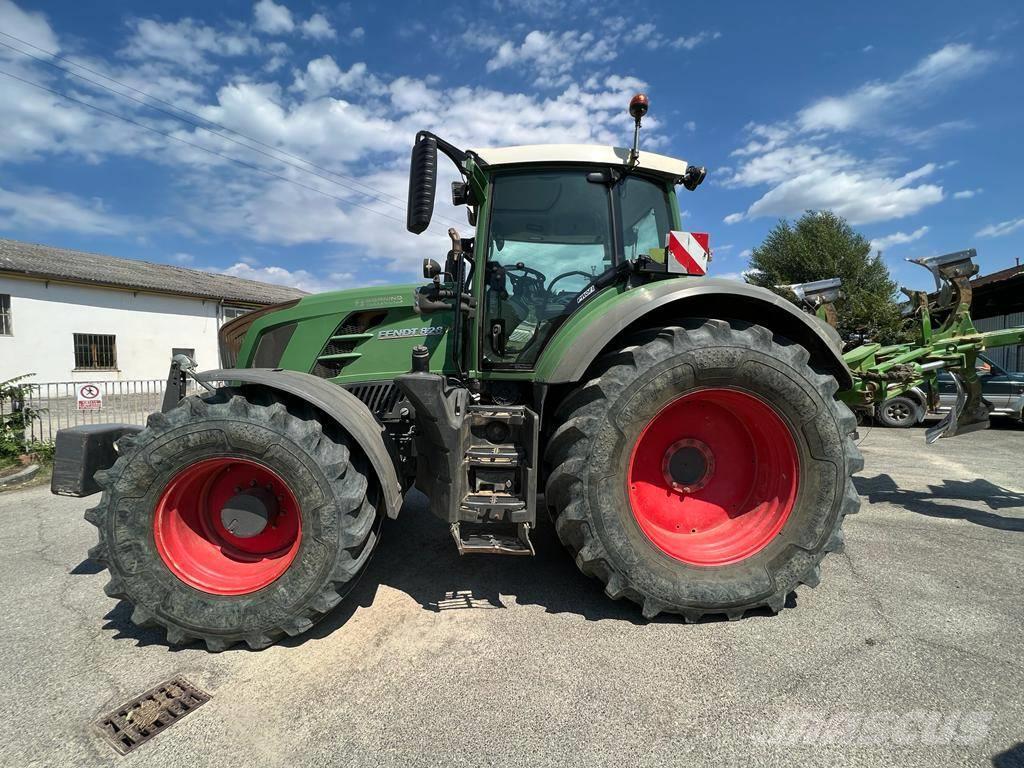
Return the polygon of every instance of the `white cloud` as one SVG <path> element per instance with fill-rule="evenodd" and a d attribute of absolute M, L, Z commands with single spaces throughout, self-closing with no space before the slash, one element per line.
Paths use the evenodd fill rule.
<path fill-rule="evenodd" d="M 955 192 L 952 196 L 956 199 L 970 199 L 984 192 L 982 188 L 977 188 L 975 189 L 968 189 Z"/>
<path fill-rule="evenodd" d="M 874 251 L 883 251 L 893 246 L 909 243 L 921 239 L 929 230 L 929 226 L 923 226 L 908 234 L 900 231 L 894 233 L 871 241 L 871 249 Z"/>
<path fill-rule="evenodd" d="M 349 31 L 349 38 L 353 41 L 358 41 L 363 39 L 365 35 L 365 31 L 363 27 L 358 26 Z"/>
<path fill-rule="evenodd" d="M 603 63 L 616 59 L 617 49 L 609 40 L 596 38 L 593 33 L 570 30 L 559 34 L 533 30 L 526 35 L 521 43 L 517 45 L 511 41 L 503 41 L 485 65 L 488 73 L 511 67 L 528 66 L 537 71 L 537 84 L 551 86 L 566 85 L 570 80 L 568 73 L 579 63 Z"/>
<path fill-rule="evenodd" d="M 43 13 L 39 12 L 25 11 L 10 0 L 0 0 L 0 29 L 11 35 L 48 51 L 57 52 L 61 49 L 57 38 Z M 4 57 L 16 55 L 5 50 L 0 57 Z"/>
<path fill-rule="evenodd" d="M 268 34 L 280 34 L 292 32 L 296 26 L 291 12 L 286 6 L 276 3 L 271 0 L 259 0 L 254 7 L 254 15 L 256 28 Z"/>
<path fill-rule="evenodd" d="M 240 261 L 226 268 L 212 267 L 204 268 L 208 271 L 268 283 L 296 288 L 311 293 L 316 293 L 353 287 L 353 275 L 346 273 L 332 273 L 324 277 L 319 277 L 306 270 L 291 270 L 277 266 L 256 266 Z"/>
<path fill-rule="evenodd" d="M 195 261 L 195 257 L 191 254 L 184 252 L 178 252 L 171 255 L 170 259 L 176 263 L 184 265 L 191 264 Z"/>
<path fill-rule="evenodd" d="M 749 258 L 752 254 L 752 249 L 743 249 L 739 254 L 740 258 Z"/>
<path fill-rule="evenodd" d="M 1001 222 L 984 227 L 974 234 L 978 237 L 986 238 L 1006 236 L 1024 227 L 1024 217 Z"/>
<path fill-rule="evenodd" d="M 866 127 L 876 129 L 891 124 L 894 110 L 903 108 L 930 93 L 983 71 L 996 58 L 991 52 L 975 49 L 971 44 L 950 44 L 922 59 L 917 65 L 894 80 L 869 82 L 843 95 L 823 98 L 800 111 L 797 116 L 798 126 L 805 131 L 846 131 Z"/>
<path fill-rule="evenodd" d="M 718 32 L 702 31 L 690 36 L 670 38 L 659 32 L 654 24 L 644 23 L 633 25 L 623 17 L 614 17 L 605 21 L 605 34 L 589 31 L 569 30 L 561 32 L 548 32 L 536 29 L 527 33 L 520 42 L 503 38 L 497 34 L 478 34 L 474 29 L 462 34 L 462 42 L 480 50 L 493 52 L 485 67 L 490 72 L 513 68 L 533 72 L 535 76 L 534 84 L 543 87 L 563 87 L 572 81 L 570 73 L 586 70 L 593 71 L 595 66 L 615 60 L 624 46 L 639 46 L 652 50 L 663 48 L 689 50 L 721 36 Z"/>
<path fill-rule="evenodd" d="M 0 187 L 0 229 L 15 231 L 53 231 L 100 235 L 125 235 L 136 227 L 126 218 L 109 212 L 101 199 L 87 200 L 41 187 L 29 187 L 14 189 Z"/>
<path fill-rule="evenodd" d="M 899 126 L 894 118 L 943 88 L 985 70 L 996 59 L 993 53 L 964 44 L 950 44 L 921 59 L 916 65 L 891 81 L 870 81 L 842 95 L 822 98 L 799 111 L 794 119 L 771 124 L 751 123 L 746 126 L 748 141 L 730 153 L 741 162 L 724 177 L 724 185 L 738 188 L 766 186 L 772 187 L 745 210 L 725 217 L 726 224 L 762 216 L 793 216 L 809 209 L 831 209 L 857 224 L 897 219 L 912 215 L 945 198 L 942 184 L 923 180 L 941 168 L 932 162 L 911 171 L 900 173 L 892 159 L 863 159 L 840 143 L 842 135 L 857 132 L 877 138 L 882 137 L 905 143 L 925 143 L 940 133 L 967 125 L 961 121 L 949 121 L 932 127 L 910 129 Z"/>
<path fill-rule="evenodd" d="M 707 42 L 721 37 L 721 33 L 717 31 L 703 30 L 690 35 L 674 37 L 665 35 L 657 25 L 652 23 L 633 24 L 631 20 L 624 17 L 611 17 L 606 22 L 606 28 L 625 44 L 642 46 L 652 50 L 671 48 L 678 50 L 691 50 Z"/>
<path fill-rule="evenodd" d="M 683 36 L 676 38 L 669 43 L 670 46 L 677 49 L 692 50 L 698 46 L 710 40 L 721 38 L 721 32 L 716 32 L 702 31 L 690 36 Z"/>
<path fill-rule="evenodd" d="M 187 18 L 170 21 L 132 19 L 119 60 L 114 64 L 84 59 L 91 67 L 184 106 L 204 117 L 354 179 L 318 178 L 248 152 L 218 136 L 155 115 L 104 94 L 82 89 L 82 97 L 193 143 L 260 166 L 310 190 L 231 163 L 13 81 L 0 78 L 0 103 L 5 104 L 0 162 L 46 162 L 63 157 L 97 165 L 128 157 L 141 164 L 160 163 L 166 176 L 162 204 L 169 216 L 142 223 L 108 210 L 101 203 L 41 189 L 5 186 L 0 221 L 8 230 L 61 229 L 98 234 L 172 232 L 200 239 L 212 235 L 276 246 L 335 243 L 345 252 L 362 254 L 359 269 L 339 256 L 314 272 L 354 276 L 353 282 L 415 277 L 423 253 L 445 254 L 447 217 L 468 230 L 463 209 L 450 209 L 440 194 L 434 226 L 420 238 L 404 231 L 409 143 L 418 129 L 435 130 L 460 147 L 570 142 L 622 145 L 630 137 L 630 121 L 624 107 L 632 93 L 647 88 L 645 81 L 621 75 L 592 72 L 582 79 L 569 71 L 566 84 L 548 95 L 442 82 L 438 77 L 395 77 L 376 72 L 361 62 L 339 64 L 327 55 L 302 64 L 289 87 L 266 73 L 295 59 L 283 39 L 259 40 L 244 25 L 225 21 L 212 26 Z M 218 69 L 226 56 L 266 55 L 270 60 L 241 74 Z M 64 80 L 35 64 L 4 67 L 63 90 Z M 288 272 L 297 283 L 317 290 L 327 278 Z M 661 142 L 656 116 L 646 119 L 647 147 Z M 232 268 L 241 275 L 240 262 L 253 270 L 284 269 L 246 262 L 234 254 Z M 58 50 L 59 42 L 48 26 L 40 27 L 36 39 L 51 35 L 50 49 Z M 452 179 L 455 169 L 443 162 L 439 189 Z M 188 244 L 167 259 L 186 261 Z M 378 201 L 358 190 L 388 197 Z"/>
<path fill-rule="evenodd" d="M 380 87 L 380 81 L 368 73 L 367 65 L 362 62 L 356 62 L 347 70 L 342 71 L 331 56 L 325 55 L 308 63 L 305 72 L 296 71 L 292 89 L 306 93 L 311 98 L 316 98 L 332 91 L 349 92 L 362 89 L 376 89 Z"/>
<path fill-rule="evenodd" d="M 228 57 L 245 55 L 260 50 L 259 42 L 243 30 L 219 30 L 187 17 L 176 22 L 162 22 L 151 19 L 135 19 L 129 22 L 133 33 L 120 53 L 127 58 L 143 61 L 162 60 L 192 71 L 209 72 L 215 68 L 207 61 L 210 56 Z"/>
<path fill-rule="evenodd" d="M 913 214 L 943 199 L 943 187 L 933 184 L 914 184 L 915 180 L 932 172 L 935 167 L 930 164 L 898 177 L 886 175 L 870 168 L 837 171 L 824 168 L 810 170 L 780 183 L 752 204 L 743 218 L 793 216 L 810 209 L 829 209 L 849 220 L 853 225 L 902 218 Z"/>
<path fill-rule="evenodd" d="M 306 37 L 319 40 L 332 39 L 336 38 L 336 32 L 324 15 L 320 13 L 315 13 L 307 20 L 301 24 L 301 28 L 302 34 Z"/>
<path fill-rule="evenodd" d="M 401 77 L 386 83 L 367 69 L 346 71 L 361 78 L 375 78 L 384 84 L 378 91 L 388 107 L 370 110 L 363 98 L 352 103 L 326 95 L 310 100 L 310 67 L 301 76 L 303 101 L 287 105 L 276 88 L 266 84 L 238 83 L 219 89 L 216 104 L 202 108 L 201 115 L 330 167 L 357 176 L 368 188 L 396 202 L 398 209 L 348 189 L 286 171 L 289 176 L 322 189 L 338 199 L 232 168 L 223 170 L 229 180 L 210 185 L 207 177 L 198 177 L 182 217 L 198 229 L 268 244 L 287 245 L 332 242 L 374 255 L 374 269 L 355 271 L 350 264 L 338 264 L 340 272 L 354 272 L 364 284 L 371 273 L 381 277 L 382 267 L 412 278 L 423 253 L 446 252 L 446 216 L 467 229 L 463 209 L 449 209 L 440 195 L 434 225 L 420 238 L 405 232 L 404 215 L 409 144 L 418 129 L 437 130 L 459 147 L 474 147 L 556 142 L 619 143 L 628 133 L 628 117 L 621 108 L 631 92 L 646 85 L 636 79 L 611 76 L 582 86 L 572 85 L 550 98 L 461 86 L 443 89 L 433 80 Z M 334 85 L 347 72 L 324 63 L 327 76 L 318 83 Z M 442 160 L 438 187 L 443 190 L 454 177 L 454 167 Z M 189 140 L 217 142 L 196 132 Z"/>

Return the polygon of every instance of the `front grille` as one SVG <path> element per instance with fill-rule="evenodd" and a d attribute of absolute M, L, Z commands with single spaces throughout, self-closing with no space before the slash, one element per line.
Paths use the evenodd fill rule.
<path fill-rule="evenodd" d="M 399 400 L 400 394 L 398 387 L 392 382 L 382 382 L 380 383 L 368 383 L 349 385 L 345 388 L 354 395 L 366 405 L 375 416 L 381 417 L 393 410 Z"/>
<path fill-rule="evenodd" d="M 341 321 L 325 344 L 310 372 L 322 378 L 332 378 L 338 376 L 344 368 L 360 356 L 355 350 L 365 338 L 359 338 L 370 329 L 380 324 L 385 318 L 388 312 L 381 310 L 351 313 Z"/>

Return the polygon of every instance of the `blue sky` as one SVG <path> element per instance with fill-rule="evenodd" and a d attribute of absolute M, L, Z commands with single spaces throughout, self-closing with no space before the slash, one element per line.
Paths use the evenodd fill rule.
<path fill-rule="evenodd" d="M 927 274 L 902 259 L 976 246 L 983 273 L 1011 266 L 1024 245 L 1022 38 L 1018 3 L 607 3 L 600 0 L 484 0 L 478 3 L 190 2 L 49 2 L 0 0 L 0 138 L 0 236 L 215 270 L 318 290 L 416 279 L 420 258 L 444 254 L 446 217 L 464 221 L 464 214 L 440 202 L 433 227 L 418 238 L 403 228 L 408 149 L 417 129 L 430 129 L 464 148 L 552 142 L 627 143 L 631 134 L 625 107 L 632 92 L 645 90 L 653 102 L 641 145 L 709 167 L 708 181 L 695 193 L 679 190 L 686 229 L 712 232 L 713 274 L 740 275 L 750 251 L 781 216 L 792 218 L 809 208 L 834 208 L 879 246 L 898 281 L 926 287 Z M 175 107 L 238 132 L 214 134 L 172 117 Z M 86 103 L 161 132 L 156 133 L 90 108 Z M 56 68 L 75 71 L 106 89 Z"/>

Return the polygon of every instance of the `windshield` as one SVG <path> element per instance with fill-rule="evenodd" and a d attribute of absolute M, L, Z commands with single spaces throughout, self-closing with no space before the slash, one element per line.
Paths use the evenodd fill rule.
<path fill-rule="evenodd" d="M 628 177 L 612 187 L 587 180 L 592 167 L 556 171 L 522 171 L 495 177 L 488 231 L 485 285 L 485 319 L 484 362 L 490 367 L 529 367 L 535 362 L 547 339 L 577 305 L 576 298 L 598 277 L 624 257 L 630 259 L 662 249 L 672 221 L 669 199 L 665 186 L 641 177 Z M 613 236 L 613 204 L 619 207 L 624 230 L 617 237 Z"/>

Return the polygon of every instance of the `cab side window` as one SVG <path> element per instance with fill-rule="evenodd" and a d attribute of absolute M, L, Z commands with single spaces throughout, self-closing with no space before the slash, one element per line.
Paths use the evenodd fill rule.
<path fill-rule="evenodd" d="M 627 259 L 634 259 L 639 255 L 650 256 L 662 259 L 661 251 L 665 246 L 666 235 L 672 228 L 671 210 L 665 187 L 661 184 L 638 176 L 628 176 L 617 186 L 622 216 L 625 255 Z"/>

